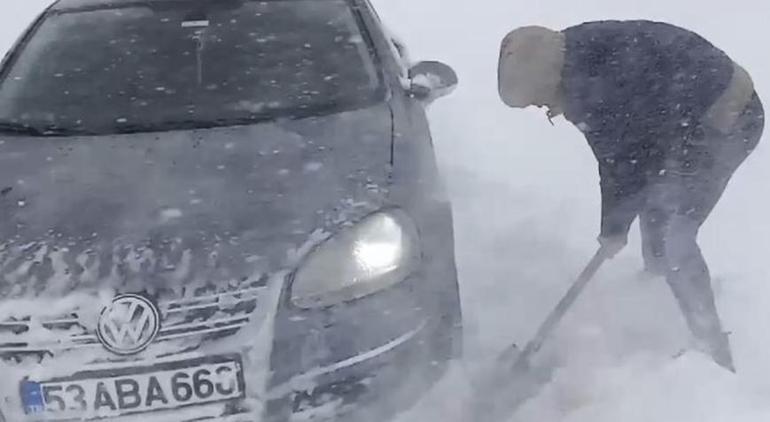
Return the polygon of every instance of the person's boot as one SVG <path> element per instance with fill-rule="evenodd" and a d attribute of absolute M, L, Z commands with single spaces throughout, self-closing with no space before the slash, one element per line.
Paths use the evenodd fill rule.
<path fill-rule="evenodd" d="M 688 326 L 695 341 L 695 349 L 710 356 L 717 364 L 734 373 L 736 372 L 729 339 L 729 334 L 724 332 L 715 304 L 710 286 L 706 289 L 698 288 L 683 290 L 681 284 L 676 286 L 675 293 Z"/>
<path fill-rule="evenodd" d="M 690 351 L 695 350 L 711 357 L 714 362 L 723 368 L 733 373 L 737 373 L 735 368 L 730 346 L 728 334 L 723 334 L 722 339 L 717 339 L 711 346 L 704 342 L 695 341 L 693 345 L 688 348 L 683 348 L 673 355 L 672 354 L 672 359 L 676 360 L 686 355 Z"/>
<path fill-rule="evenodd" d="M 718 335 L 714 335 L 714 338 L 710 339 L 704 344 L 703 351 L 711 356 L 714 362 L 733 373 L 737 372 L 735 367 L 728 333 L 719 333 Z"/>

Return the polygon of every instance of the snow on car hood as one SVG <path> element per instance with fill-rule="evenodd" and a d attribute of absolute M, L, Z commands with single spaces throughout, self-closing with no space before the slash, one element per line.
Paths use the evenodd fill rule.
<path fill-rule="evenodd" d="M 391 116 L 387 105 L 305 120 L 288 120 L 250 126 L 172 132 L 73 138 L 0 137 L 0 295 L 6 298 L 43 298 L 110 288 L 121 291 L 183 290 L 215 281 L 232 284 L 260 272 L 265 273 L 286 265 L 290 253 L 341 222 L 377 209 L 383 202 L 390 169 Z M 0 303 L 0 317 L 9 317 L 2 307 Z"/>

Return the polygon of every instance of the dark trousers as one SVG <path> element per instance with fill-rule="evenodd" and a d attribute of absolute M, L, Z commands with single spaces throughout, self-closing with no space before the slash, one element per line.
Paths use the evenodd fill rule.
<path fill-rule="evenodd" d="M 643 242 L 643 252 L 646 268 L 653 273 L 665 275 L 699 347 L 711 355 L 717 363 L 729 369 L 734 370 L 727 336 L 723 330 L 716 306 L 708 267 L 697 243 L 698 231 L 718 202 L 734 173 L 755 148 L 759 142 L 764 126 L 764 113 L 760 99 L 755 95 L 752 101 L 739 118 L 732 133 L 724 134 L 702 128 L 697 135 L 682 141 L 658 175 L 653 176 L 644 192 L 645 202 L 639 218 Z"/>

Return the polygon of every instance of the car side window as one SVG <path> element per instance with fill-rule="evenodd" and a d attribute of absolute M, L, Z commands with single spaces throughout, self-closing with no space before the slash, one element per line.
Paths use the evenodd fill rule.
<path fill-rule="evenodd" d="M 370 0 L 364 0 L 367 8 L 380 24 L 384 32 L 387 39 L 388 45 L 395 60 L 398 67 L 399 78 L 407 78 L 410 66 L 410 62 L 408 50 L 403 42 L 389 30 L 372 4 Z"/>
<path fill-rule="evenodd" d="M 372 4 L 370 0 L 365 0 L 366 5 L 369 10 L 376 19 L 380 22 L 382 22 L 382 21 L 377 11 Z"/>

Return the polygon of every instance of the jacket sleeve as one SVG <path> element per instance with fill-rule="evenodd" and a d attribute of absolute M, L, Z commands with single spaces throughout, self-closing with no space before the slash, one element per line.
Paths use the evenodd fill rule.
<path fill-rule="evenodd" d="M 634 145 L 617 145 L 610 151 L 597 154 L 599 169 L 602 202 L 601 223 L 601 237 L 608 237 L 627 236 L 631 225 L 641 210 L 644 204 L 644 197 L 642 193 L 646 183 L 645 175 L 648 169 L 641 168 L 641 162 L 636 156 L 639 150 Z M 599 152 L 599 149 L 595 148 L 595 152 Z"/>
<path fill-rule="evenodd" d="M 599 172 L 602 200 L 601 227 L 601 237 L 608 237 L 627 236 L 632 224 L 644 205 L 645 198 L 642 193 L 647 183 L 647 173 L 654 170 L 645 167 L 650 160 L 644 159 L 645 147 L 642 141 L 635 141 L 633 137 L 626 136 L 624 129 L 618 125 L 608 125 L 601 129 L 585 133 L 587 142 L 591 147 L 599 165 Z"/>

